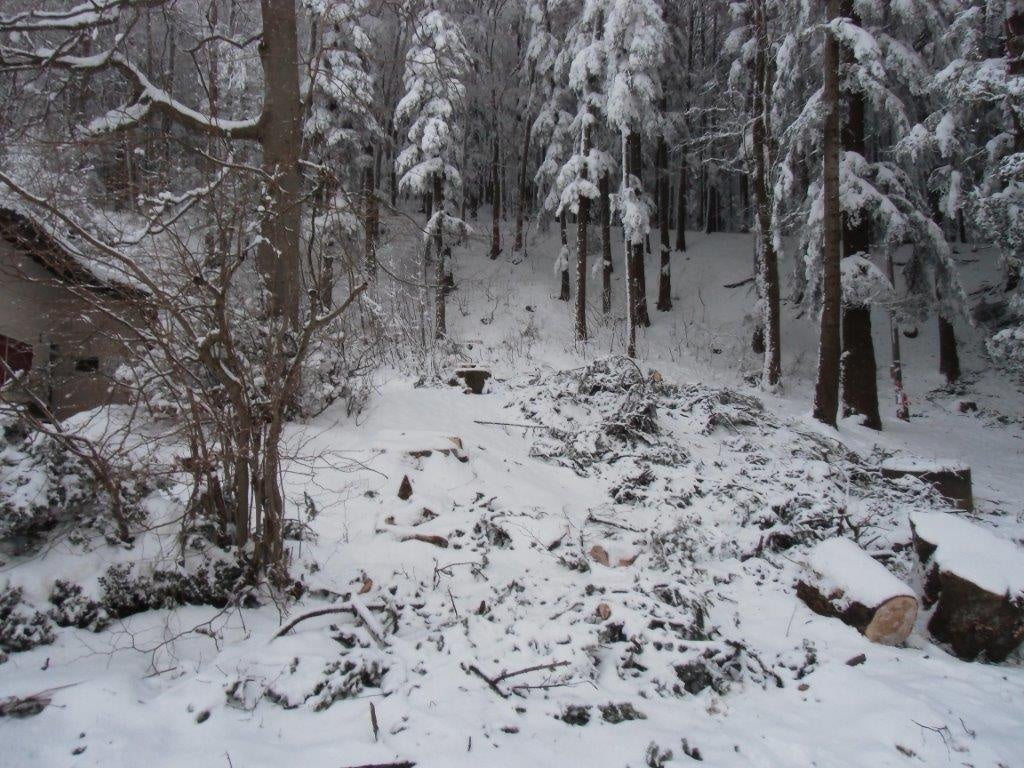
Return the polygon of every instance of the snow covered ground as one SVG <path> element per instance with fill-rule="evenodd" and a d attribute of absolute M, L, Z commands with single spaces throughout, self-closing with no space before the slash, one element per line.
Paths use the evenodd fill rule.
<path fill-rule="evenodd" d="M 874 433 L 846 420 L 836 434 L 809 418 L 815 324 L 784 305 L 784 391 L 768 396 L 743 382 L 758 367 L 743 320 L 754 304 L 751 284 L 727 289 L 753 272 L 750 236 L 689 234 L 689 252 L 673 256 L 674 311 L 663 315 L 650 306 L 654 327 L 641 334 L 638 367 L 622 359 L 622 269 L 615 273 L 616 320 L 591 310 L 592 341 L 580 348 L 571 341 L 571 305 L 556 301 L 552 238 L 534 235 L 527 256 L 489 261 L 479 239 L 457 252 L 457 289 L 450 298 L 448 321 L 462 358 L 494 371 L 490 392 L 476 397 L 446 383 L 454 359 L 435 370 L 405 365 L 377 372 L 367 408 L 356 418 L 335 407 L 288 436 L 316 461 L 298 462 L 286 478 L 289 499 L 312 498 L 318 512 L 293 548 L 292 572 L 308 589 L 298 604 L 222 609 L 192 606 L 134 614 L 99 632 L 59 628 L 55 643 L 12 655 L 0 668 L 0 697 L 52 691 L 52 704 L 35 717 L 0 719 L 0 766 L 348 766 L 409 760 L 425 768 L 471 766 L 674 766 L 701 760 L 712 766 L 1016 766 L 1024 754 L 1024 672 L 1019 655 L 1002 665 L 962 662 L 928 639 L 924 613 L 905 648 L 874 646 L 842 622 L 813 614 L 793 594 L 810 542 L 844 529 L 916 589 L 921 587 L 908 544 L 910 511 L 943 509 L 943 501 L 920 485 L 882 482 L 878 466 L 893 454 L 972 467 L 978 519 L 1004 539 L 1024 539 L 1024 395 L 996 372 L 980 372 L 981 334 L 958 326 L 965 377 L 962 394 L 941 387 L 934 328 L 902 342 L 913 420 L 903 424 L 883 405 L 884 432 Z M 0 571 L 42 609 L 56 577 L 71 578 L 95 594 L 109 550 L 61 541 L 27 560 L 8 558 Z M 158 529 L 115 558 L 152 566 L 175 561 L 175 547 Z M 880 391 L 887 398 L 888 320 L 875 314 Z M 344 609 L 304 621 L 276 640 L 280 627 L 311 610 Z M 992 276 L 967 264 L 971 290 Z M 396 497 L 403 475 L 413 484 L 409 500 Z M 657 272 L 650 257 L 647 291 L 655 295 Z M 978 412 L 960 413 L 959 399 L 975 400 Z"/>

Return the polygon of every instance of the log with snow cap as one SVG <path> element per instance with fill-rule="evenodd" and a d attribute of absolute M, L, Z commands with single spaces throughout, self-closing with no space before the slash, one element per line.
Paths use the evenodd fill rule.
<path fill-rule="evenodd" d="M 912 590 L 853 542 L 843 538 L 835 538 L 818 543 L 809 554 L 806 577 L 797 583 L 797 594 L 815 613 L 836 618 L 855 628 L 871 641 L 888 645 L 894 645 L 904 642 L 912 630 L 918 611 L 918 601 Z"/>
<path fill-rule="evenodd" d="M 949 643 L 957 657 L 972 660 L 983 654 L 989 661 L 1002 661 L 1024 641 L 1024 551 L 1011 541 L 999 537 L 982 527 L 956 515 L 938 512 L 916 512 L 910 517 L 915 549 L 925 571 L 925 606 L 937 605 L 927 627 L 936 640 Z"/>

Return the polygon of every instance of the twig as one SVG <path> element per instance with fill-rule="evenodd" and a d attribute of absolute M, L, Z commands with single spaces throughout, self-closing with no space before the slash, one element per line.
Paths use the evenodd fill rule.
<path fill-rule="evenodd" d="M 587 521 L 592 523 L 605 525 L 611 527 L 635 533 L 643 533 L 644 531 L 628 526 L 610 521 L 605 519 L 596 517 L 592 514 L 588 514 Z"/>
<path fill-rule="evenodd" d="M 271 641 L 289 633 L 293 628 L 303 621 L 325 615 L 341 613 L 355 613 L 354 609 L 348 605 L 341 607 L 336 607 L 320 609 L 301 615 L 279 630 L 271 639 Z"/>
<path fill-rule="evenodd" d="M 357 766 L 350 766 L 345 768 L 413 768 L 417 763 L 410 761 L 401 761 L 403 762 L 382 763 L 368 764 Z"/>
<path fill-rule="evenodd" d="M 496 421 L 474 420 L 474 423 L 484 425 L 488 425 L 510 427 L 526 429 L 539 429 L 541 430 L 549 428 L 543 425 L 535 425 Z"/>
<path fill-rule="evenodd" d="M 560 661 L 537 665 L 511 672 L 507 672 L 503 673 L 493 680 L 498 683 L 507 679 L 534 671 L 545 670 L 553 671 L 555 669 L 569 665 L 569 661 Z"/>
<path fill-rule="evenodd" d="M 474 665 L 462 665 L 464 670 L 468 673 L 474 674 L 487 683 L 488 686 L 503 699 L 507 699 L 508 695 L 498 686 L 496 682 L 487 676 Z"/>

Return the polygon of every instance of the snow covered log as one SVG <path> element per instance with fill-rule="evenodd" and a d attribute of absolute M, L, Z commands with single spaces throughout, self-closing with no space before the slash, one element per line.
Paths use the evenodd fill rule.
<path fill-rule="evenodd" d="M 492 378 L 491 372 L 485 369 L 472 367 L 456 369 L 452 383 L 457 385 L 459 380 L 463 382 L 468 390 L 477 395 L 485 393 L 488 381 Z"/>
<path fill-rule="evenodd" d="M 972 477 L 970 468 L 960 463 L 942 463 L 926 462 L 904 458 L 893 458 L 883 462 L 881 466 L 883 476 L 891 480 L 909 476 L 915 477 L 934 486 L 939 493 L 956 506 L 965 511 L 973 511 Z"/>
<path fill-rule="evenodd" d="M 808 579 L 797 582 L 797 594 L 815 613 L 839 619 L 856 629 L 873 642 L 894 646 L 905 641 L 913 628 L 918 610 L 918 601 L 913 591 L 849 539 L 836 538 L 821 542 L 813 549 L 808 560 Z"/>
<path fill-rule="evenodd" d="M 934 512 L 912 514 L 910 519 L 915 550 L 925 572 L 924 602 L 927 607 L 938 604 L 927 626 L 935 639 L 949 644 L 959 658 L 972 660 L 983 654 L 990 661 L 1002 661 L 1019 646 L 1024 638 L 1024 552 L 1012 542 L 998 537 L 981 527 L 955 515 Z"/>

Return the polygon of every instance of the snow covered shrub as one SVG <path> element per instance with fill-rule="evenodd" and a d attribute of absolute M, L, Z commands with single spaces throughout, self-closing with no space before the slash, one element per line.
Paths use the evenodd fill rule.
<path fill-rule="evenodd" d="M 23 602 L 23 590 L 18 587 L 13 587 L 8 584 L 0 592 L 0 662 L 6 659 L 6 652 L 15 652 L 29 650 L 37 646 L 52 643 L 55 638 L 50 621 L 46 615 L 34 610 Z"/>
<path fill-rule="evenodd" d="M 48 612 L 49 617 L 60 627 L 74 627 L 82 629 L 89 629 L 95 632 L 100 631 L 109 624 L 109 616 L 100 603 L 85 596 L 81 586 L 58 578 L 51 591 L 49 599 L 53 606 Z"/>
<path fill-rule="evenodd" d="M 183 604 L 222 607 L 239 602 L 248 607 L 255 605 L 255 598 L 245 588 L 247 583 L 241 566 L 232 561 L 218 560 L 204 563 L 195 571 L 155 569 L 150 573 L 136 573 L 134 566 L 130 564 L 111 566 L 99 580 L 102 591 L 101 607 L 113 618 L 121 618 L 149 610 L 172 608 Z"/>
<path fill-rule="evenodd" d="M 0 427 L 0 540 L 16 540 L 17 549 L 28 548 L 61 521 L 75 517 L 94 499 L 86 469 L 80 461 L 45 435 L 29 432 L 23 425 L 6 418 Z"/>

